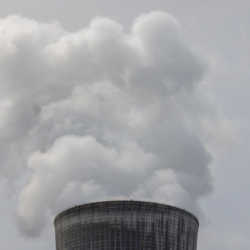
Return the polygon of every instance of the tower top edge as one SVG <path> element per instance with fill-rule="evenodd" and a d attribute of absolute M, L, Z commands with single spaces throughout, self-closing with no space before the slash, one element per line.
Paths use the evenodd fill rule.
<path fill-rule="evenodd" d="M 137 208 L 137 209 L 141 208 L 150 210 L 155 212 L 155 211 L 159 210 L 160 211 L 169 210 L 176 211 L 182 214 L 185 214 L 189 216 L 194 219 L 198 226 L 199 222 L 197 217 L 190 212 L 184 209 L 170 205 L 165 204 L 161 203 L 145 201 L 129 200 L 111 200 L 109 201 L 100 201 L 96 202 L 86 203 L 72 207 L 62 211 L 56 216 L 54 220 L 54 224 L 65 216 L 69 214 L 78 213 L 81 211 L 92 209 L 101 209 L 99 210 L 106 208 L 118 208 L 116 209 L 123 207 L 127 209 L 130 208 Z"/>

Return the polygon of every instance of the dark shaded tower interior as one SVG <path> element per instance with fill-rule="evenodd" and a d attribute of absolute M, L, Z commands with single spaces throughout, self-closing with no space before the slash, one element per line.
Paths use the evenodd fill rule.
<path fill-rule="evenodd" d="M 199 224 L 197 218 L 187 211 L 167 205 L 149 202 L 135 201 L 106 201 L 86 204 L 74 207 L 62 212 L 55 218 L 56 250 L 196 250 L 197 242 L 197 234 Z"/>

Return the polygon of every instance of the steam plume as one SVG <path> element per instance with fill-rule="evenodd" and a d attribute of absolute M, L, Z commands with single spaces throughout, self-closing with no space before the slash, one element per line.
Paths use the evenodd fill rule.
<path fill-rule="evenodd" d="M 110 199 L 139 199 L 156 201 L 181 206 L 198 214 L 198 200 L 211 191 L 211 178 L 208 166 L 211 159 L 203 135 L 207 133 L 203 123 L 207 119 L 206 110 L 207 104 L 202 95 L 202 82 L 206 68 L 204 61 L 194 52 L 182 37 L 180 25 L 171 15 L 161 12 L 154 12 L 137 17 L 129 32 L 125 32 L 120 24 L 108 18 L 94 18 L 89 26 L 77 32 L 69 33 L 58 24 L 44 24 L 17 16 L 11 16 L 0 20 L 0 151 L 1 176 L 16 185 L 18 225 L 21 231 L 31 236 L 39 235 L 49 218 L 61 210 L 70 206 L 85 202 Z"/>

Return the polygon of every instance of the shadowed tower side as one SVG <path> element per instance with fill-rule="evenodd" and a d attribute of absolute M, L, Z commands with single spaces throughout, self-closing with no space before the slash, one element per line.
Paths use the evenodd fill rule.
<path fill-rule="evenodd" d="M 136 201 L 106 201 L 104 202 L 96 202 L 74 207 L 60 213 L 55 219 L 56 245 L 56 250 L 196 250 L 197 243 L 198 221 L 192 214 L 184 210 L 170 206 L 156 203 Z"/>

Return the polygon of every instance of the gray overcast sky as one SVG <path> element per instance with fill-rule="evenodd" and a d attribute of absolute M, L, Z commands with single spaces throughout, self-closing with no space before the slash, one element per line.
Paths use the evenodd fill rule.
<path fill-rule="evenodd" d="M 172 15 L 181 23 L 184 35 L 191 45 L 197 48 L 214 61 L 208 73 L 210 88 L 214 96 L 213 102 L 223 116 L 229 121 L 232 128 L 232 138 L 225 147 L 216 149 L 216 157 L 210 166 L 214 180 L 214 190 L 210 195 L 201 201 L 203 209 L 206 215 L 206 222 L 200 229 L 198 249 L 207 250 L 229 250 L 233 249 L 244 250 L 250 249 L 249 229 L 250 225 L 249 175 L 250 124 L 250 93 L 250 73 L 249 69 L 250 63 L 250 17 L 249 12 L 250 2 L 246 0 L 235 1 L 231 0 L 204 1 L 192 0 L 188 1 L 172 0 L 157 0 L 153 1 L 145 0 L 129 0 L 125 1 L 109 0 L 102 1 L 92 0 L 81 1 L 77 0 L 72 1 L 60 0 L 28 0 L 24 1 L 12 0 L 6 1 L 0 0 L 0 14 L 1 18 L 14 14 L 44 22 L 58 21 L 66 30 L 74 31 L 86 26 L 91 19 L 96 16 L 106 16 L 118 21 L 126 27 L 130 26 L 134 18 L 140 14 L 154 10 L 166 11 Z M 2 227 L 0 229 L 0 241 L 3 249 L 35 249 L 42 250 L 55 249 L 52 225 L 50 231 L 39 238 L 26 238 L 20 235 L 17 231 L 10 207 L 16 204 L 7 197 L 11 197 L 11 190 L 6 190 L 6 184 L 2 180 L 0 196 L 2 201 L 0 207 Z"/>

